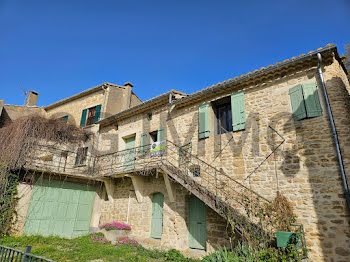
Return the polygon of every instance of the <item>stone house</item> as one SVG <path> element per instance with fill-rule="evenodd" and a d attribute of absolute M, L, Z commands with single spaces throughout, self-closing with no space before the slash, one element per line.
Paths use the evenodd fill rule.
<path fill-rule="evenodd" d="M 96 229 L 97 225 L 115 220 L 129 223 L 133 229 L 131 235 L 147 245 L 168 248 L 177 248 L 188 254 L 210 252 L 218 246 L 235 244 L 228 221 L 241 218 L 243 209 L 247 207 L 241 200 L 246 199 L 258 206 L 272 201 L 279 191 L 292 203 L 297 217 L 297 224 L 303 224 L 309 256 L 312 261 L 350 261 L 350 225 L 349 212 L 350 200 L 347 182 L 350 173 L 350 147 L 349 130 L 350 118 L 349 83 L 344 66 L 333 44 L 316 50 L 217 84 L 189 95 L 173 90 L 144 102 L 140 101 L 100 117 L 94 132 L 99 139 L 92 142 L 97 154 L 91 153 L 94 161 L 84 163 L 92 172 L 86 173 L 85 199 L 78 208 L 74 221 L 80 221 L 85 233 L 88 223 L 91 231 Z M 60 172 L 70 177 L 69 181 L 78 182 L 74 173 Z M 58 109 L 50 114 L 59 117 L 64 116 Z M 244 230 L 244 224 L 237 223 L 237 230 Z M 71 236 L 80 233 L 78 228 L 73 230 Z M 33 224 L 32 228 L 41 229 L 41 225 Z M 77 112 L 75 123 L 79 124 L 79 116 Z M 76 192 L 71 191 L 72 200 Z M 48 106 L 49 112 L 54 107 Z M 31 213 L 23 210 L 23 214 Z"/>

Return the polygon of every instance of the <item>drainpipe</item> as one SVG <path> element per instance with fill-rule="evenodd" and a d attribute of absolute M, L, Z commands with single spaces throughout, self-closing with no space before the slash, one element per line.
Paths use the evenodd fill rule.
<path fill-rule="evenodd" d="M 172 90 L 169 95 L 169 104 L 173 103 L 172 102 L 172 99 L 173 93 Z"/>
<path fill-rule="evenodd" d="M 95 156 L 93 161 L 92 174 L 94 173 L 96 158 L 97 153 L 98 149 L 100 133 L 100 125 L 97 132 L 97 134 L 95 150 L 94 154 Z M 105 106 L 106 96 L 108 86 L 105 83 L 102 88 L 103 88 L 104 92 L 104 96 L 102 105 L 100 118 L 103 119 L 104 115 L 104 110 Z"/>
<path fill-rule="evenodd" d="M 349 190 L 346 176 L 343 164 L 342 156 L 341 153 L 338 138 L 334 121 L 331 109 L 327 92 L 325 85 L 325 84 L 322 71 L 322 58 L 320 53 L 317 53 L 318 62 L 318 66 L 317 70 L 319 75 L 324 98 L 326 105 L 327 110 L 329 117 L 329 121 L 331 125 L 332 133 L 336 149 L 339 167 L 341 172 L 341 176 L 343 184 L 345 198 L 347 203 L 348 210 L 350 213 L 350 194 Z"/>

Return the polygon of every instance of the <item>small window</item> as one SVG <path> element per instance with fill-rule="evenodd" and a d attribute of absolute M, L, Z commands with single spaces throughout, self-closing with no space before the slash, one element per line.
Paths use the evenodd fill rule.
<path fill-rule="evenodd" d="M 64 115 L 66 116 L 61 117 L 62 121 L 65 123 L 69 122 L 68 121 L 68 115 Z"/>
<path fill-rule="evenodd" d="M 148 113 L 150 114 L 147 114 L 147 118 L 148 120 L 152 120 L 152 113 Z"/>
<path fill-rule="evenodd" d="M 149 133 L 150 137 L 150 139 L 151 141 L 149 142 L 153 143 L 158 141 L 158 131 L 154 131 Z"/>
<path fill-rule="evenodd" d="M 230 97 L 226 97 L 224 98 L 213 102 L 216 119 L 217 129 L 217 134 L 222 134 L 228 132 L 233 131 L 232 122 L 232 117 L 231 102 Z"/>
<path fill-rule="evenodd" d="M 88 111 L 87 121 L 87 125 L 91 125 L 94 124 L 95 120 L 96 110 L 96 105 L 95 107 L 89 108 Z"/>
<path fill-rule="evenodd" d="M 75 161 L 75 165 L 85 165 L 86 163 L 87 157 L 88 147 L 80 147 L 82 148 L 78 148 Z"/>
<path fill-rule="evenodd" d="M 87 109 L 85 109 L 82 111 L 82 115 L 81 119 L 80 126 L 83 127 L 87 125 L 91 125 L 96 123 L 99 121 L 101 110 L 101 105 L 98 105 Z"/>
<path fill-rule="evenodd" d="M 198 166 L 194 166 L 190 168 L 191 175 L 194 177 L 200 177 L 200 167 Z"/>

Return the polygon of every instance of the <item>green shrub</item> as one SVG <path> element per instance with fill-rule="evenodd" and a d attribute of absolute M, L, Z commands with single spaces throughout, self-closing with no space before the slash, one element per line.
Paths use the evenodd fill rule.
<path fill-rule="evenodd" d="M 238 243 L 236 247 L 232 251 L 228 251 L 226 248 L 219 248 L 218 250 L 203 258 L 203 262 L 258 262 L 287 262 L 300 261 L 301 259 L 299 251 L 295 249 L 293 244 L 284 249 L 267 248 L 260 250 L 255 250 L 249 245 L 243 242 L 244 243 Z"/>
<path fill-rule="evenodd" d="M 170 249 L 165 255 L 165 261 L 184 262 L 190 262 L 194 261 L 193 259 L 184 257 L 181 252 L 175 249 Z"/>

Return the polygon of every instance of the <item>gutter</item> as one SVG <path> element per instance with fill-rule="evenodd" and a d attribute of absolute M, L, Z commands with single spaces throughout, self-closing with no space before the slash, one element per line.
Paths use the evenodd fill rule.
<path fill-rule="evenodd" d="M 337 134 L 336 127 L 334 121 L 332 112 L 324 80 L 322 70 L 322 58 L 321 53 L 317 53 L 318 62 L 318 66 L 317 69 L 320 79 L 324 98 L 326 105 L 327 110 L 332 131 L 332 133 L 336 149 L 337 157 L 340 170 L 344 190 L 344 194 L 349 212 L 350 212 L 350 194 L 349 190 L 346 176 L 343 164 L 343 161 Z"/>

